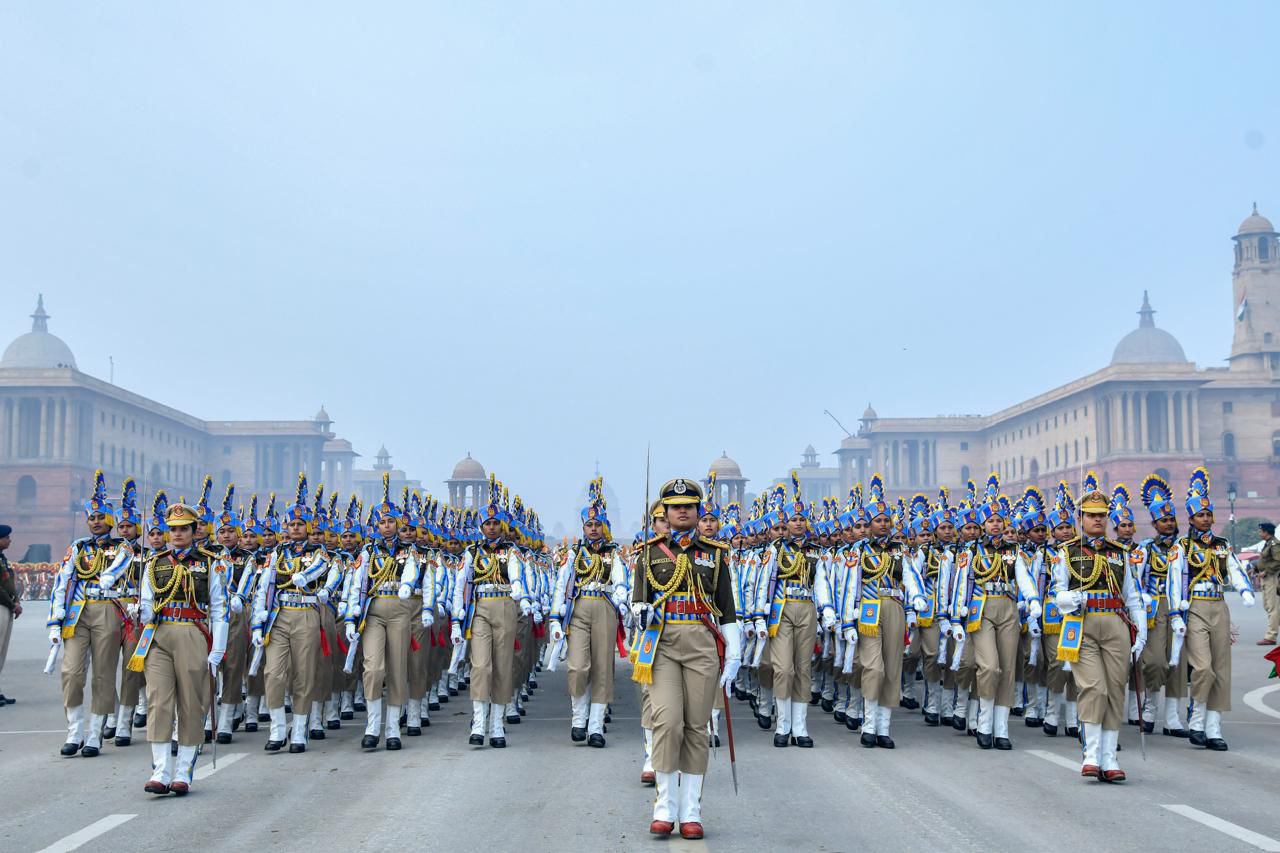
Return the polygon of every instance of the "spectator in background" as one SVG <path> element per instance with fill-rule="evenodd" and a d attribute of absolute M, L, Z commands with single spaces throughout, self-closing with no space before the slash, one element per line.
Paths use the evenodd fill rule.
<path fill-rule="evenodd" d="M 0 525 L 0 674 L 2 674 L 6 658 L 13 620 L 19 617 L 23 611 L 22 606 L 17 594 L 15 573 L 9 565 L 4 552 L 9 547 L 12 528 L 7 525 Z M 0 706 L 12 704 L 16 701 L 6 697 L 0 692 Z"/>
<path fill-rule="evenodd" d="M 1257 644 L 1262 646 L 1275 645 L 1280 634 L 1280 544 L 1275 537 L 1276 525 L 1265 521 L 1259 527 L 1262 539 L 1259 558 L 1255 564 L 1255 568 L 1261 580 L 1262 597 L 1268 620 L 1266 634 Z"/>

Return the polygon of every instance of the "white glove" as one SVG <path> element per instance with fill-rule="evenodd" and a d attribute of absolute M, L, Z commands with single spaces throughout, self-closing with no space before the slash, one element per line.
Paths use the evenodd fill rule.
<path fill-rule="evenodd" d="M 253 629 L 251 637 L 252 644 L 257 648 L 261 648 L 264 643 L 264 638 L 262 629 Z"/>
<path fill-rule="evenodd" d="M 852 645 L 856 644 L 857 640 L 857 631 L 856 627 L 849 627 L 844 629 L 843 630 L 842 635 L 846 643 Z"/>
<path fill-rule="evenodd" d="M 237 595 L 231 595 L 229 607 L 232 613 L 237 614 L 241 613 L 244 608 L 243 600 Z"/>
<path fill-rule="evenodd" d="M 291 579 L 292 585 L 300 590 L 306 589 L 307 585 L 306 577 L 303 573 L 299 572 L 292 575 Z"/>
<path fill-rule="evenodd" d="M 345 634 L 348 644 L 356 642 L 358 635 L 357 626 L 352 622 L 347 622 L 345 628 Z"/>
<path fill-rule="evenodd" d="M 915 610 L 908 610 L 905 615 L 907 629 L 915 629 L 918 623 L 918 618 Z"/>
<path fill-rule="evenodd" d="M 623 609 L 628 605 L 630 596 L 628 590 L 622 586 L 617 586 L 612 592 L 611 599 L 615 607 L 619 609 Z"/>
<path fill-rule="evenodd" d="M 951 623 L 946 617 L 939 617 L 937 620 L 937 624 L 939 628 L 939 636 L 943 639 L 951 635 Z"/>
<path fill-rule="evenodd" d="M 911 601 L 911 609 L 916 613 L 922 613 L 929 609 L 929 604 L 927 599 L 922 596 L 916 596 Z"/>
<path fill-rule="evenodd" d="M 963 619 L 968 616 L 969 610 L 968 605 L 961 604 L 956 608 L 958 616 Z"/>
<path fill-rule="evenodd" d="M 749 642 L 755 638 L 755 627 L 754 620 L 746 619 L 743 624 L 743 632 L 746 639 Z"/>
<path fill-rule="evenodd" d="M 1153 599 L 1151 595 L 1146 592 L 1142 592 L 1141 597 L 1144 608 L 1148 608 L 1151 604 Z"/>
<path fill-rule="evenodd" d="M 543 613 L 541 609 L 535 609 L 533 612 L 533 621 L 535 625 L 539 625 L 543 623 L 544 617 Z"/>
<path fill-rule="evenodd" d="M 1187 630 L 1185 622 L 1181 615 L 1175 614 L 1170 619 L 1170 627 L 1174 635 L 1181 637 L 1185 636 Z"/>
<path fill-rule="evenodd" d="M 550 641 L 558 643 L 564 636 L 563 630 L 559 620 L 552 618 L 549 623 Z"/>
<path fill-rule="evenodd" d="M 321 588 L 317 593 L 318 601 L 322 604 L 327 604 L 329 600 L 330 596 L 329 590 L 326 588 Z"/>
<path fill-rule="evenodd" d="M 1028 602 L 1028 615 L 1031 620 L 1039 620 L 1042 615 L 1042 606 L 1040 600 L 1032 600 Z"/>
<path fill-rule="evenodd" d="M 828 607 L 823 609 L 822 614 L 822 627 L 824 631 L 831 630 L 836 625 L 836 618 L 834 610 Z"/>
<path fill-rule="evenodd" d="M 741 666 L 742 648 L 742 639 L 741 626 L 737 623 L 731 623 L 720 626 L 725 640 L 725 657 L 724 666 L 719 683 L 722 688 L 727 687 L 735 678 Z"/>
<path fill-rule="evenodd" d="M 450 636 L 452 645 L 456 646 L 460 645 L 463 641 L 462 629 L 460 624 L 455 622 L 451 626 L 451 631 Z"/>
<path fill-rule="evenodd" d="M 522 600 L 519 605 L 520 613 L 522 617 L 530 617 L 534 612 L 534 607 L 531 601 L 527 600 Z"/>
<path fill-rule="evenodd" d="M 1043 632 L 1038 621 L 1033 621 L 1028 623 L 1028 635 L 1034 638 L 1039 638 Z"/>
<path fill-rule="evenodd" d="M 215 670 L 219 666 L 223 659 L 224 655 L 224 650 L 218 649 L 213 649 L 208 653 L 207 660 L 210 667 Z"/>
<path fill-rule="evenodd" d="M 1080 607 L 1085 599 L 1085 594 L 1078 590 L 1064 590 L 1055 593 L 1055 601 L 1059 609 L 1065 614 L 1075 613 Z"/>
<path fill-rule="evenodd" d="M 340 620 L 344 620 L 348 614 L 348 606 L 344 601 L 337 606 L 337 618 Z"/>
<path fill-rule="evenodd" d="M 631 604 L 631 612 L 639 630 L 646 630 L 652 615 L 652 606 L 643 602 L 636 602 Z"/>
<path fill-rule="evenodd" d="M 1252 607 L 1255 603 L 1255 598 L 1254 593 L 1248 590 L 1243 590 L 1241 594 L 1242 602 L 1245 607 Z"/>
<path fill-rule="evenodd" d="M 62 641 L 61 633 L 62 629 L 60 625 L 54 625 L 49 627 L 49 640 L 54 645 L 59 645 Z"/>
<path fill-rule="evenodd" d="M 130 620 L 134 621 L 138 620 L 140 611 L 140 603 L 134 603 L 125 606 L 126 614 Z"/>
<path fill-rule="evenodd" d="M 1146 644 L 1146 637 L 1142 635 L 1138 635 L 1133 644 L 1131 650 L 1131 655 L 1134 660 L 1139 659 Z"/>
<path fill-rule="evenodd" d="M 766 620 L 762 617 L 755 619 L 755 629 L 757 636 L 763 638 L 768 636 L 768 628 Z"/>
<path fill-rule="evenodd" d="M 964 641 L 966 633 L 963 623 L 952 623 L 952 637 L 957 643 L 961 643 Z"/>
<path fill-rule="evenodd" d="M 413 590 L 411 585 L 402 583 L 399 587 L 397 594 L 398 598 L 402 600 L 406 600 L 410 598 Z"/>
<path fill-rule="evenodd" d="M 434 623 L 434 616 L 430 608 L 423 610 L 421 614 L 421 623 L 423 627 L 428 629 L 432 627 Z"/>

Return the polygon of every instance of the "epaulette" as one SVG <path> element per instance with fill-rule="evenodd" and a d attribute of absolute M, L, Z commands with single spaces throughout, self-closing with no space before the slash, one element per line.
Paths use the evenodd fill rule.
<path fill-rule="evenodd" d="M 229 555 L 229 550 L 224 546 L 219 545 L 215 546 L 218 550 L 214 550 L 203 546 L 197 549 L 197 552 L 203 556 L 213 559 L 221 559 Z"/>
<path fill-rule="evenodd" d="M 1117 540 L 1107 537 L 1106 542 L 1110 545 L 1122 551 L 1128 551 L 1130 547 Z"/>
<path fill-rule="evenodd" d="M 726 550 L 730 547 L 725 543 L 718 540 L 705 539 L 701 539 L 699 543 L 705 545 L 723 550 Z"/>
<path fill-rule="evenodd" d="M 663 541 L 666 537 L 662 535 L 656 535 L 651 538 L 644 543 L 647 545 L 653 545 Z"/>

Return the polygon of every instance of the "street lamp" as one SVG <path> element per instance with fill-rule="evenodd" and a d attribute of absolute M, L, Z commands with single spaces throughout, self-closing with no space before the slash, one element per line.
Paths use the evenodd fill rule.
<path fill-rule="evenodd" d="M 1230 512 L 1229 518 L 1231 533 L 1231 546 L 1233 554 L 1236 550 L 1236 527 L 1235 504 L 1237 492 L 1233 485 L 1228 491 L 1227 497 L 1229 502 Z"/>

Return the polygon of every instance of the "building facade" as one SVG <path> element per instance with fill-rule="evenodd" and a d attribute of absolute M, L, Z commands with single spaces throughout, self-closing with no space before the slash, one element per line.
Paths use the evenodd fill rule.
<path fill-rule="evenodd" d="M 993 414 L 884 419 L 868 404 L 857 433 L 843 440 L 837 453 L 841 494 L 879 470 L 891 491 L 935 493 L 941 484 L 955 489 L 971 478 L 981 483 L 993 471 L 999 473 L 1008 494 L 1033 484 L 1048 492 L 1062 479 L 1077 487 L 1085 471 L 1094 470 L 1109 487 L 1124 481 L 1135 491 L 1144 476 L 1153 471 L 1168 477 L 1175 490 L 1183 489 L 1190 472 L 1198 465 L 1208 466 L 1221 507 L 1228 490 L 1237 492 L 1236 515 L 1280 517 L 1280 247 L 1276 230 L 1255 208 L 1235 234 L 1231 304 L 1221 297 L 1221 323 L 1234 325 L 1230 353 L 1225 367 L 1199 368 L 1187 359 L 1175 336 L 1155 325 L 1155 312 L 1144 292 L 1137 327 L 1117 344 L 1107 367 Z"/>
<path fill-rule="evenodd" d="M 349 441 L 336 437 L 324 406 L 312 419 L 292 421 L 205 421 L 79 371 L 71 349 L 48 329 L 50 319 L 39 297 L 30 330 L 10 343 L 0 358 L 0 519 L 14 528 L 10 557 L 21 560 L 30 545 L 46 546 L 56 559 L 84 527 L 80 508 L 98 468 L 103 470 L 115 498 L 124 478 L 132 476 L 148 504 L 156 489 L 164 488 L 172 499 L 197 500 L 206 472 L 215 478 L 218 501 L 227 482 L 234 482 L 245 505 L 253 492 L 260 496 L 263 510 L 269 492 L 291 501 L 299 471 L 346 498 L 369 473 L 355 470 L 357 455 Z M 397 485 L 418 485 L 398 472 Z M 378 498 L 381 493 L 380 470 L 376 475 Z"/>

